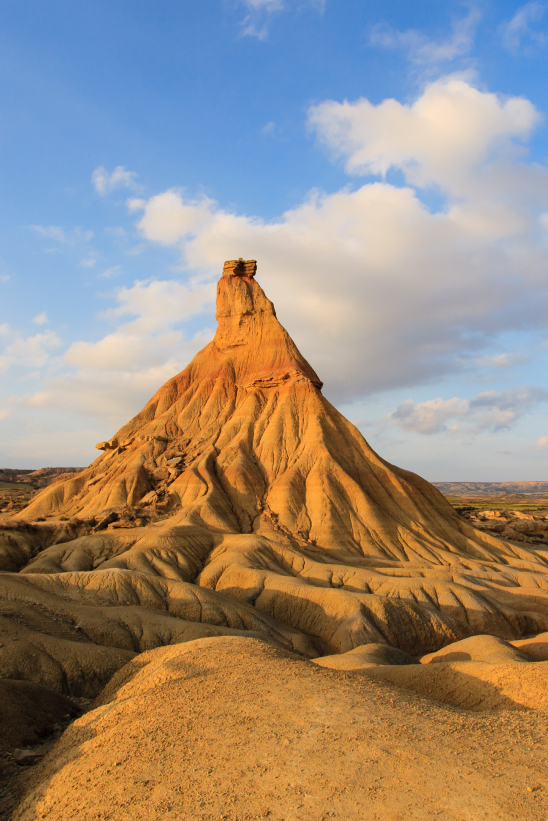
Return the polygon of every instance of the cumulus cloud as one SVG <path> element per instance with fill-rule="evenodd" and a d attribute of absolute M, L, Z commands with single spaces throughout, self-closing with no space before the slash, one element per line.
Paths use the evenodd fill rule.
<path fill-rule="evenodd" d="M 394 423 L 403 430 L 424 434 L 431 434 L 446 430 L 446 424 L 449 419 L 466 417 L 470 411 L 468 401 L 455 397 L 448 400 L 436 399 L 417 404 L 412 400 L 408 400 L 399 405 L 397 409 L 389 415 L 388 421 Z"/>
<path fill-rule="evenodd" d="M 500 28 L 503 44 L 512 54 L 517 54 L 524 40 L 529 43 L 542 44 L 546 43 L 547 39 L 545 34 L 534 29 L 532 24 L 537 23 L 543 18 L 546 8 L 545 3 L 535 2 L 529 2 L 519 8 L 511 19 L 503 24 Z"/>
<path fill-rule="evenodd" d="M 125 333 L 147 334 L 168 328 L 178 323 L 182 323 L 203 312 L 207 306 L 213 306 L 215 298 L 215 285 L 212 283 L 197 281 L 186 284 L 176 280 L 153 280 L 141 281 L 137 280 L 131 287 L 124 286 L 116 290 L 117 306 L 107 310 L 101 314 L 102 318 L 115 319 L 131 316 L 136 317 L 121 326 Z"/>
<path fill-rule="evenodd" d="M 41 325 L 45 324 L 49 322 L 46 311 L 44 311 L 39 314 L 32 319 L 33 323 L 40 325 Z"/>
<path fill-rule="evenodd" d="M 545 449 L 548 448 L 548 436 L 542 436 L 536 441 L 535 445 L 535 449 L 540 451 Z"/>
<path fill-rule="evenodd" d="M 548 391 L 540 387 L 523 386 L 500 391 L 488 391 L 480 393 L 473 400 L 466 400 L 456 397 L 446 400 L 439 398 L 419 403 L 409 400 L 404 402 L 383 420 L 381 424 L 395 425 L 405 431 L 427 435 L 431 435 L 449 430 L 454 433 L 477 433 L 487 430 L 497 431 L 511 427 L 528 411 L 540 403 L 548 399 Z M 453 424 L 449 427 L 451 420 Z"/>
<path fill-rule="evenodd" d="M 152 197 L 148 201 L 141 199 L 132 199 L 128 201 L 128 209 L 131 214 L 143 210 L 144 214 L 140 221 L 138 226 L 147 238 L 166 245 L 171 245 L 189 235 L 195 235 L 210 222 L 215 202 L 205 197 L 200 200 L 183 201 L 181 193 L 175 190 L 170 190 Z"/>
<path fill-rule="evenodd" d="M 99 420 L 113 432 L 130 417 L 139 411 L 164 382 L 183 369 L 197 352 L 211 339 L 212 331 L 208 329 L 195 334 L 191 339 L 186 339 L 181 332 L 172 332 L 146 338 L 117 331 L 94 343 L 75 343 L 67 350 L 66 361 L 76 366 L 75 370 L 58 375 L 48 380 L 43 389 L 31 396 L 27 403 L 30 407 L 49 408 Z"/>
<path fill-rule="evenodd" d="M 392 49 L 399 48 L 404 49 L 415 64 L 423 66 L 428 65 L 435 67 L 454 60 L 458 57 L 468 54 L 472 47 L 476 28 L 481 16 L 477 8 L 472 7 L 466 17 L 457 20 L 453 20 L 451 33 L 448 37 L 437 40 L 429 38 L 422 32 L 412 29 L 403 32 L 395 30 L 384 24 L 378 24 L 372 28 L 369 40 L 371 45 Z"/>
<path fill-rule="evenodd" d="M 309 109 L 309 122 L 320 138 L 336 156 L 345 158 L 347 172 L 351 174 L 385 176 L 391 168 L 402 170 L 409 184 L 422 188 L 435 185 L 454 197 L 486 194 L 493 195 L 493 185 L 497 189 L 516 181 L 507 179 L 514 166 L 492 166 L 495 161 L 503 159 L 514 140 L 526 140 L 542 117 L 529 100 L 515 97 L 504 99 L 495 94 L 480 91 L 462 79 L 447 77 L 429 84 L 422 95 L 412 104 L 403 104 L 391 98 L 376 105 L 363 98 L 355 102 L 326 101 Z M 539 189 L 548 182 L 548 169 L 543 168 Z M 531 174 L 525 166 L 519 171 L 529 179 Z"/>
<path fill-rule="evenodd" d="M 92 184 L 96 192 L 101 196 L 105 196 L 115 190 L 124 188 L 136 191 L 141 190 L 136 180 L 138 176 L 136 172 L 129 171 L 123 166 L 118 166 L 110 174 L 104 166 L 99 166 L 93 171 L 91 179 Z"/>
<path fill-rule="evenodd" d="M 0 371 L 6 371 L 10 368 L 16 366 L 22 368 L 39 368 L 44 366 L 50 361 L 51 351 L 61 346 L 63 342 L 54 331 L 46 331 L 32 336 L 24 337 L 17 332 L 12 330 L 5 324 L 4 332 L 0 334 L 6 340 L 0 359 Z"/>
<path fill-rule="evenodd" d="M 126 333 L 118 331 L 104 337 L 96 343 L 78 342 L 71 344 L 65 355 L 65 360 L 83 368 L 104 371 L 136 371 L 145 370 L 149 367 L 161 365 L 172 358 L 172 352 L 178 348 L 181 344 L 183 337 L 182 332 L 173 332 L 166 334 L 158 334 L 152 340 L 136 334 Z"/>
<path fill-rule="evenodd" d="M 209 327 L 190 335 L 179 326 L 212 305 L 215 295 L 215 284 L 198 281 L 185 284 L 177 281 L 149 281 L 136 281 L 132 287 L 118 288 L 114 294 L 117 305 L 102 314 L 102 318 L 119 323 L 114 331 L 95 342 L 79 341 L 72 343 L 63 355 L 63 360 L 71 369 L 47 379 L 42 388 L 27 400 L 27 407 L 48 408 L 98 419 L 115 429 L 139 410 L 166 380 L 183 369 L 197 352 L 210 340 L 214 332 Z"/>

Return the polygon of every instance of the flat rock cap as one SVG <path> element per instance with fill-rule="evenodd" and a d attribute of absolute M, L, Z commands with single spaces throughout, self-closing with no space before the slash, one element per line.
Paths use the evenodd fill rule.
<path fill-rule="evenodd" d="M 257 269 L 257 260 L 244 260 L 241 258 L 237 260 L 229 260 L 224 262 L 223 271 L 223 277 L 241 276 L 254 277 Z"/>

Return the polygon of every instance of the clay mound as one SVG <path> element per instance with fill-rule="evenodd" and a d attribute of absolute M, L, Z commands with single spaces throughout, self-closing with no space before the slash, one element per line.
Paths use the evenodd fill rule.
<path fill-rule="evenodd" d="M 478 635 L 452 644 L 421 658 L 421 664 L 460 661 L 475 661 L 493 664 L 500 664 L 527 663 L 531 661 L 530 656 L 516 648 L 516 645 L 489 635 Z"/>
<path fill-rule="evenodd" d="M 536 636 L 513 641 L 511 644 L 523 653 L 524 653 L 535 661 L 548 661 L 548 633 L 543 633 Z"/>
<path fill-rule="evenodd" d="M 524 665 L 518 662 L 503 663 L 468 661 L 456 661 L 424 665 L 394 666 L 364 666 L 362 674 L 388 682 L 438 702 L 474 712 L 484 712 L 502 710 L 548 710 L 548 692 L 546 686 L 548 674 L 548 662 Z"/>
<path fill-rule="evenodd" d="M 97 573 L 67 573 L 49 576 L 5 574 L 2 578 L 0 605 L 0 631 L 2 635 L 0 661 L 2 677 L 37 682 L 56 692 L 78 697 L 95 697 L 116 671 L 137 654 L 156 647 L 207 637 L 251 635 L 267 639 L 276 645 L 310 656 L 319 654 L 314 645 L 304 637 L 249 606 L 212 592 L 186 583 L 121 571 Z"/>
<path fill-rule="evenodd" d="M 338 670 L 344 670 L 363 669 L 368 666 L 375 665 L 397 665 L 416 664 L 417 660 L 400 650 L 381 644 L 366 644 L 345 653 L 316 658 L 314 662 L 320 666 Z"/>
<path fill-rule="evenodd" d="M 43 763 L 38 766 L 13 821 L 66 821 L 70 819 L 132 821 L 269 818 L 317 821 L 330 816 L 352 821 L 374 818 L 378 821 L 483 818 L 511 821 L 540 821 L 548 816 L 546 757 L 548 750 L 547 715 L 513 711 L 467 718 L 464 712 L 444 707 L 365 675 L 324 669 L 262 642 L 239 638 L 216 638 L 152 651 L 139 656 L 115 676 L 95 709 L 75 722 Z M 420 667 L 424 672 L 440 670 L 440 664 Z M 520 738 L 519 744 L 508 744 L 508 738 Z"/>

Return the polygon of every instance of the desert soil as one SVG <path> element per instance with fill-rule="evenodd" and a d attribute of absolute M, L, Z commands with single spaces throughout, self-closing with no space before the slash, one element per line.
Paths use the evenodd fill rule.
<path fill-rule="evenodd" d="M 371 678 L 370 668 L 351 672 L 329 670 L 255 639 L 220 637 L 158 649 L 139 656 L 112 679 L 94 709 L 75 721 L 29 779 L 27 795 L 12 821 L 77 821 L 244 820 L 268 818 L 272 821 L 317 821 L 331 819 L 387 821 L 442 819 L 446 821 L 526 821 L 544 821 L 548 815 L 548 779 L 546 769 L 548 716 L 547 712 L 512 708 L 478 713 L 441 704 L 390 683 Z M 472 681 L 479 703 L 489 688 Z"/>

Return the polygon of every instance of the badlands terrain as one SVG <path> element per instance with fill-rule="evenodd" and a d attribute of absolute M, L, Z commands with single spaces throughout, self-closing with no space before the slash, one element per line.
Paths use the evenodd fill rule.
<path fill-rule="evenodd" d="M 0 672 L 4 817 L 20 821 L 39 819 L 308 819 L 545 819 L 547 815 L 548 548 L 542 507 L 485 506 L 447 496 L 418 476 L 385 462 L 323 396 L 321 380 L 293 343 L 255 278 L 255 261 L 227 261 L 217 288 L 217 334 L 184 371 L 165 384 L 140 412 L 108 440 L 97 445 L 101 455 L 87 469 L 67 471 L 32 497 L 6 500 L 0 515 Z"/>

